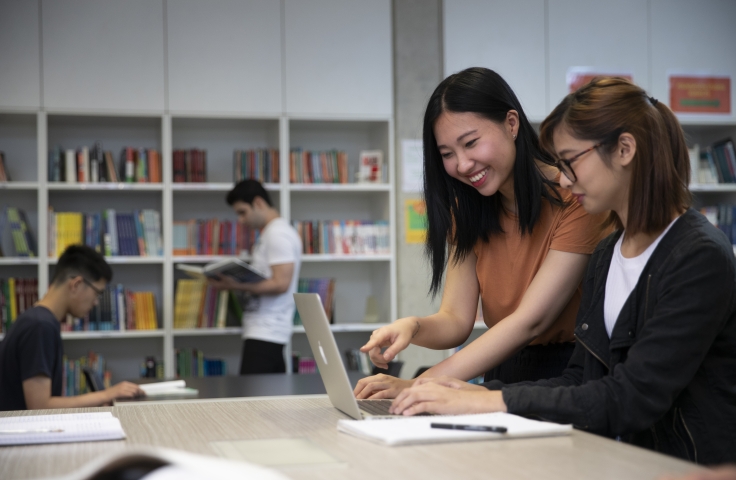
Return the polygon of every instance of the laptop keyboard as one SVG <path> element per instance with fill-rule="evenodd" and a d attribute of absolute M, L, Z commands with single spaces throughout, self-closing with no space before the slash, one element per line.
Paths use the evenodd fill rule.
<path fill-rule="evenodd" d="M 389 409 L 393 401 L 392 399 L 384 399 L 380 400 L 358 400 L 359 408 L 364 411 L 373 415 L 384 416 L 397 416 L 394 414 L 389 413 Z M 430 413 L 425 412 L 415 415 L 418 416 L 434 416 Z"/>
<path fill-rule="evenodd" d="M 358 404 L 361 410 L 362 410 L 373 415 L 390 415 L 389 410 L 393 400 L 389 399 L 382 400 L 358 400 Z"/>

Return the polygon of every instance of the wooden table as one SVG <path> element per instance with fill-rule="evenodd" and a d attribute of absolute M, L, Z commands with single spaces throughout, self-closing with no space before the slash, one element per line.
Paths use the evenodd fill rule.
<path fill-rule="evenodd" d="M 377 478 L 420 479 L 460 478 L 507 479 L 578 479 L 615 480 L 655 479 L 664 473 L 681 474 L 698 469 L 695 465 L 673 458 L 579 431 L 568 437 L 483 441 L 400 447 L 385 447 L 336 432 L 336 421 L 346 417 L 331 406 L 325 395 L 217 400 L 179 401 L 155 403 L 130 403 L 108 408 L 26 412 L 1 412 L 0 416 L 99 411 L 111 411 L 120 419 L 128 437 L 123 441 L 8 447 L 0 447 L 0 479 L 24 479 L 66 474 L 100 455 L 130 446 L 154 445 L 211 455 L 215 454 L 209 442 L 257 439 L 306 438 L 345 464 L 341 467 L 332 466 L 289 467 L 281 470 L 292 479 L 360 479 L 373 480 Z"/>

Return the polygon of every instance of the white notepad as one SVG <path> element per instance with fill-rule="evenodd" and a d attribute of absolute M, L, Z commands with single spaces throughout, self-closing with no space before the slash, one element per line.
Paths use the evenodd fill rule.
<path fill-rule="evenodd" d="M 34 444 L 98 441 L 124 439 L 125 435 L 119 420 L 109 412 L 66 414 L 7 417 L 0 418 L 0 446 Z"/>
<path fill-rule="evenodd" d="M 183 397 L 198 396 L 198 390 L 196 389 L 186 387 L 185 380 L 175 380 L 138 385 L 145 392 L 147 397 L 153 399 L 160 397 Z"/>
<path fill-rule="evenodd" d="M 342 419 L 338 421 L 337 430 L 374 442 L 390 446 L 461 441 L 496 440 L 511 438 L 568 435 L 572 432 L 572 425 L 562 425 L 554 423 L 537 421 L 506 413 L 499 412 L 495 413 L 451 416 L 432 416 L 402 417 L 394 419 L 366 420 L 354 420 Z M 454 430 L 450 430 L 431 428 L 430 423 L 446 423 L 466 425 L 500 426 L 508 429 L 507 433 L 500 433 Z"/>

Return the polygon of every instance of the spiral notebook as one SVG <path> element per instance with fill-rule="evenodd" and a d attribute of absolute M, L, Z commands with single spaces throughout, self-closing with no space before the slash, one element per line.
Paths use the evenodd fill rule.
<path fill-rule="evenodd" d="M 28 415 L 0 418 L 0 446 L 57 443 L 99 441 L 125 439 L 125 434 L 118 418 L 114 417 L 111 412 L 97 412 L 93 413 L 42 415 Z"/>

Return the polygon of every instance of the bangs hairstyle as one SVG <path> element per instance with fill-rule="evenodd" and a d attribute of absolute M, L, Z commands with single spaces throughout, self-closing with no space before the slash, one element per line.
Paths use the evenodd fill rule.
<path fill-rule="evenodd" d="M 448 77 L 440 83 L 429 99 L 423 122 L 424 192 L 427 210 L 428 229 L 425 252 L 432 266 L 431 296 L 437 295 L 448 260 L 448 242 L 454 246 L 453 262 L 463 261 L 479 240 L 488 241 L 491 235 L 503 233 L 499 220 L 503 207 L 499 192 L 485 198 L 474 188 L 452 177 L 446 172 L 434 133 L 435 123 L 443 112 L 472 113 L 499 124 L 504 124 L 509 110 L 516 110 L 519 118 L 519 130 L 515 141 L 516 155 L 513 167 L 514 189 L 520 233 L 524 235 L 531 232 L 539 217 L 543 197 L 555 205 L 563 205 L 562 198 L 555 188 L 557 184 L 544 176 L 535 160 L 554 165 L 554 159 L 540 148 L 538 137 L 528 120 L 516 96 L 508 84 L 494 71 L 484 68 L 469 68 Z"/>
<path fill-rule="evenodd" d="M 627 132 L 636 140 L 636 151 L 632 161 L 632 172 L 629 190 L 627 225 L 623 225 L 619 217 L 612 211 L 608 221 L 619 229 L 625 228 L 629 233 L 654 233 L 662 230 L 672 221 L 672 211 L 682 212 L 690 206 L 692 198 L 688 188 L 690 177 L 689 156 L 683 131 L 676 117 L 666 105 L 649 97 L 644 90 L 625 79 L 617 77 L 598 77 L 566 97 L 541 124 L 540 139 L 543 147 L 549 152 L 554 152 L 553 134 L 559 128 L 566 128 L 571 135 L 578 139 L 603 143 L 599 150 L 603 162 L 610 167 L 612 155 L 617 149 L 620 134 Z"/>

